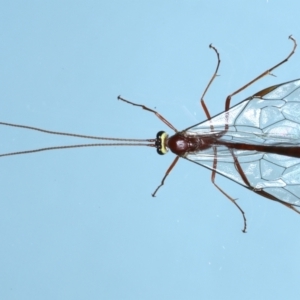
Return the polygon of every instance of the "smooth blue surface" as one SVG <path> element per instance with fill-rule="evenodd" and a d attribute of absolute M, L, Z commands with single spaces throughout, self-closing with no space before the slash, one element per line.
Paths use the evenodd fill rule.
<path fill-rule="evenodd" d="M 186 161 L 179 161 L 155 199 L 151 196 L 174 157 L 171 153 L 162 158 L 151 148 L 102 147 L 85 149 L 54 151 L 0 159 L 0 204 L 0 299 L 259 299 L 298 299 L 300 274 L 299 243 L 300 216 L 286 208 L 261 197 L 219 176 L 216 181 L 245 209 L 248 222 L 248 234 L 242 234 L 242 218 L 239 212 L 210 182 L 210 172 Z M 218 77 L 206 96 L 206 103 L 212 115 L 223 110 L 226 96 L 287 56 L 293 47 L 287 36 L 293 34 L 300 44 L 299 1 L 236 1 L 61 1 L 4 1 L 0 6 L 0 121 L 37 126 L 45 129 L 111 137 L 154 138 L 158 130 L 172 132 L 153 115 L 116 100 L 119 95 L 157 110 L 179 130 L 205 119 L 199 99 L 216 66 L 216 56 L 208 47 L 211 42 L 218 48 L 222 61 Z M 73 139 L 2 127 L 0 153 L 72 143 Z M 234 98 L 235 103 L 266 87 L 300 77 L 300 48 L 290 61 L 272 73 L 278 77 L 267 76 Z M 74 143 L 86 142 L 74 139 Z"/>

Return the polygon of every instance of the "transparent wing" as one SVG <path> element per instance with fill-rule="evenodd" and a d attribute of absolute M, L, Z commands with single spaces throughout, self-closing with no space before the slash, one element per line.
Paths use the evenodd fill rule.
<path fill-rule="evenodd" d="M 245 100 L 233 107 L 228 112 L 224 112 L 209 120 L 186 129 L 186 135 L 214 135 L 217 139 L 226 141 L 227 143 L 234 142 L 261 145 L 274 145 L 278 147 L 294 147 L 298 145 L 300 150 L 300 79 L 274 86 L 266 89 Z M 247 150 L 230 150 L 225 146 L 213 145 L 208 149 L 200 152 L 188 154 L 185 158 L 209 169 L 213 170 L 214 148 L 216 149 L 217 165 L 216 172 L 268 198 L 300 207 L 300 158 Z M 234 155 L 238 160 L 240 165 L 249 182 L 250 186 L 245 182 L 234 164 Z M 223 134 L 227 122 L 228 130 Z"/>

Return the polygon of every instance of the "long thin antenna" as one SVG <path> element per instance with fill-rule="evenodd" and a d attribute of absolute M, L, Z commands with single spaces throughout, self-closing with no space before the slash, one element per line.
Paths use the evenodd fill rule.
<path fill-rule="evenodd" d="M 52 131 L 39 128 L 25 125 L 14 124 L 12 123 L 0 122 L 0 125 L 14 127 L 31 130 L 38 131 L 44 133 L 56 135 L 70 136 L 73 137 L 90 139 L 103 140 L 110 140 L 121 141 L 140 142 L 153 142 L 156 140 L 154 139 L 131 139 L 117 138 L 103 137 L 84 135 L 76 134 L 72 133 L 60 132 Z"/>
<path fill-rule="evenodd" d="M 68 149 L 73 148 L 92 147 L 109 146 L 141 146 L 156 147 L 156 139 L 130 139 L 118 138 L 104 137 L 85 135 L 71 133 L 61 132 L 52 131 L 30 126 L 17 124 L 12 123 L 0 122 L 0 125 L 31 130 L 40 132 L 48 134 L 68 136 L 72 137 L 89 139 L 104 140 L 117 141 L 120 143 L 103 143 L 83 144 L 67 145 L 47 147 L 27 150 L 21 151 L 11 152 L 0 154 L 0 157 L 27 154 L 45 151 L 56 150 Z"/>
<path fill-rule="evenodd" d="M 156 147 L 154 143 L 153 144 L 133 143 L 111 143 L 105 144 L 101 143 L 95 144 L 81 144 L 73 145 L 57 146 L 41 148 L 34 149 L 22 151 L 12 152 L 1 154 L 0 153 L 0 157 L 10 156 L 17 155 L 27 154 L 45 151 L 56 150 L 68 149 L 73 148 L 92 147 L 107 146 L 139 146 Z"/>

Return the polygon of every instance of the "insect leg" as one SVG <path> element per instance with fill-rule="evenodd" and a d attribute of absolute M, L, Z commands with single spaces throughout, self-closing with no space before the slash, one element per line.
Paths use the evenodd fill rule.
<path fill-rule="evenodd" d="M 214 145 L 213 150 L 214 152 L 213 169 L 211 176 L 211 180 L 215 187 L 225 196 L 238 208 L 241 213 L 243 217 L 244 223 L 244 227 L 242 230 L 245 234 L 247 226 L 247 223 L 244 211 L 241 208 L 231 196 L 230 196 L 217 185 L 215 181 L 217 164 L 217 149 Z M 201 104 L 204 111 L 208 120 L 212 119 L 211 118 L 211 117 L 208 110 L 204 100 L 204 97 L 208 89 L 217 75 L 217 74 L 221 60 L 220 61 L 220 56 L 216 48 L 211 45 L 209 47 L 213 49 L 217 55 L 218 60 L 216 69 L 201 97 Z M 225 130 L 220 134 L 225 134 L 228 129 L 228 117 L 227 119 L 226 117 L 227 121 L 225 125 Z M 215 130 L 214 129 L 213 125 L 210 125 L 210 126 L 211 131 Z"/>
<path fill-rule="evenodd" d="M 213 147 L 214 151 L 213 169 L 211 176 L 211 180 L 215 187 L 224 195 L 238 208 L 241 213 L 243 217 L 244 223 L 244 228 L 241 230 L 245 233 L 246 233 L 247 223 L 244 211 L 241 208 L 237 203 L 235 199 L 234 199 L 230 196 L 224 191 L 215 183 L 216 171 L 215 172 L 217 165 L 217 150 L 215 146 Z"/>
<path fill-rule="evenodd" d="M 160 114 L 156 111 L 149 108 L 143 105 L 134 103 L 125 99 L 120 96 L 118 96 L 118 100 L 122 100 L 122 101 L 132 105 L 140 107 L 145 110 L 153 113 L 164 123 L 169 127 L 175 131 L 176 132 L 178 132 L 178 130 L 169 122 Z"/>
<path fill-rule="evenodd" d="M 214 145 L 213 150 L 214 152 L 213 169 L 211 176 L 211 180 L 215 187 L 225 196 L 238 208 L 241 213 L 243 217 L 244 223 L 244 227 L 242 230 L 245 234 L 247 226 L 247 223 L 244 211 L 241 208 L 231 196 L 230 196 L 218 186 L 215 182 L 217 163 L 217 149 Z M 204 100 L 204 97 L 210 86 L 217 75 L 218 70 L 221 62 L 219 53 L 218 53 L 217 49 L 210 44 L 210 46 L 209 47 L 213 49 L 217 55 L 218 62 L 217 63 L 216 69 L 201 97 L 201 104 L 207 118 L 210 121 L 211 117 Z M 225 130 L 220 134 L 225 134 L 228 129 L 228 120 L 225 126 Z M 210 128 L 212 132 L 214 129 L 213 125 L 210 125 Z"/>
<path fill-rule="evenodd" d="M 292 50 L 288 56 L 283 60 L 271 68 L 267 70 L 239 89 L 234 92 L 228 96 L 227 96 L 225 104 L 225 111 L 228 111 L 230 107 L 230 102 L 232 97 L 248 87 L 249 86 L 263 77 L 267 75 L 271 74 L 272 71 L 277 68 L 281 65 L 288 61 L 288 60 L 294 53 L 297 46 L 296 40 L 291 36 L 288 37 L 293 41 L 294 45 L 294 46 Z"/>
<path fill-rule="evenodd" d="M 166 178 L 174 167 L 178 161 L 180 157 L 178 156 L 176 156 L 176 157 L 172 163 L 167 170 L 160 184 L 155 190 L 152 195 L 154 198 L 157 192 L 160 188 L 160 187 L 164 185 L 164 182 Z"/>
<path fill-rule="evenodd" d="M 200 103 L 201 103 L 203 109 L 208 120 L 212 118 L 211 117 L 204 100 L 204 97 L 210 86 L 217 75 L 217 74 L 219 67 L 221 61 L 220 58 L 219 54 L 216 48 L 210 44 L 209 47 L 213 49 L 215 52 L 217 56 L 218 62 L 217 61 L 217 66 L 215 71 L 203 93 L 201 97 Z M 211 124 L 211 130 L 213 130 L 213 126 Z"/>

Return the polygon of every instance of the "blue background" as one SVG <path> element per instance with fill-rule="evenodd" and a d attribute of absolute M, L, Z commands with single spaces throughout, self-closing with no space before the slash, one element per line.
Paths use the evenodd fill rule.
<path fill-rule="evenodd" d="M 211 183 L 209 171 L 187 161 L 180 160 L 155 199 L 150 196 L 174 158 L 171 153 L 161 158 L 152 148 L 134 147 L 105 147 L 56 151 L 0 158 L 0 238 L 0 299 L 298 299 L 300 274 L 299 243 L 300 216 L 283 206 L 263 198 L 224 178 L 217 177 L 218 184 L 234 198 L 238 198 L 248 220 L 248 234 L 240 232 L 243 226 L 241 214 Z M 154 138 L 158 130 L 172 131 L 153 115 L 116 100 L 118 95 L 157 110 L 179 130 L 206 119 L 198 101 L 216 66 L 216 56 L 208 46 L 212 42 L 220 52 L 222 62 L 218 77 L 206 96 L 206 103 L 212 115 L 223 111 L 226 96 L 287 56 L 293 47 L 287 36 L 293 34 L 300 44 L 299 1 L 251 0 L 199 1 L 85 1 L 4 1 L 0 4 L 0 121 L 29 125 L 53 130 L 112 137 Z M 0 153 L 85 141 L 2 127 L 0 131 Z M 300 52 L 298 48 L 291 60 L 273 72 L 277 77 L 267 76 L 231 100 L 234 104 L 266 87 L 300 77 Z"/>

